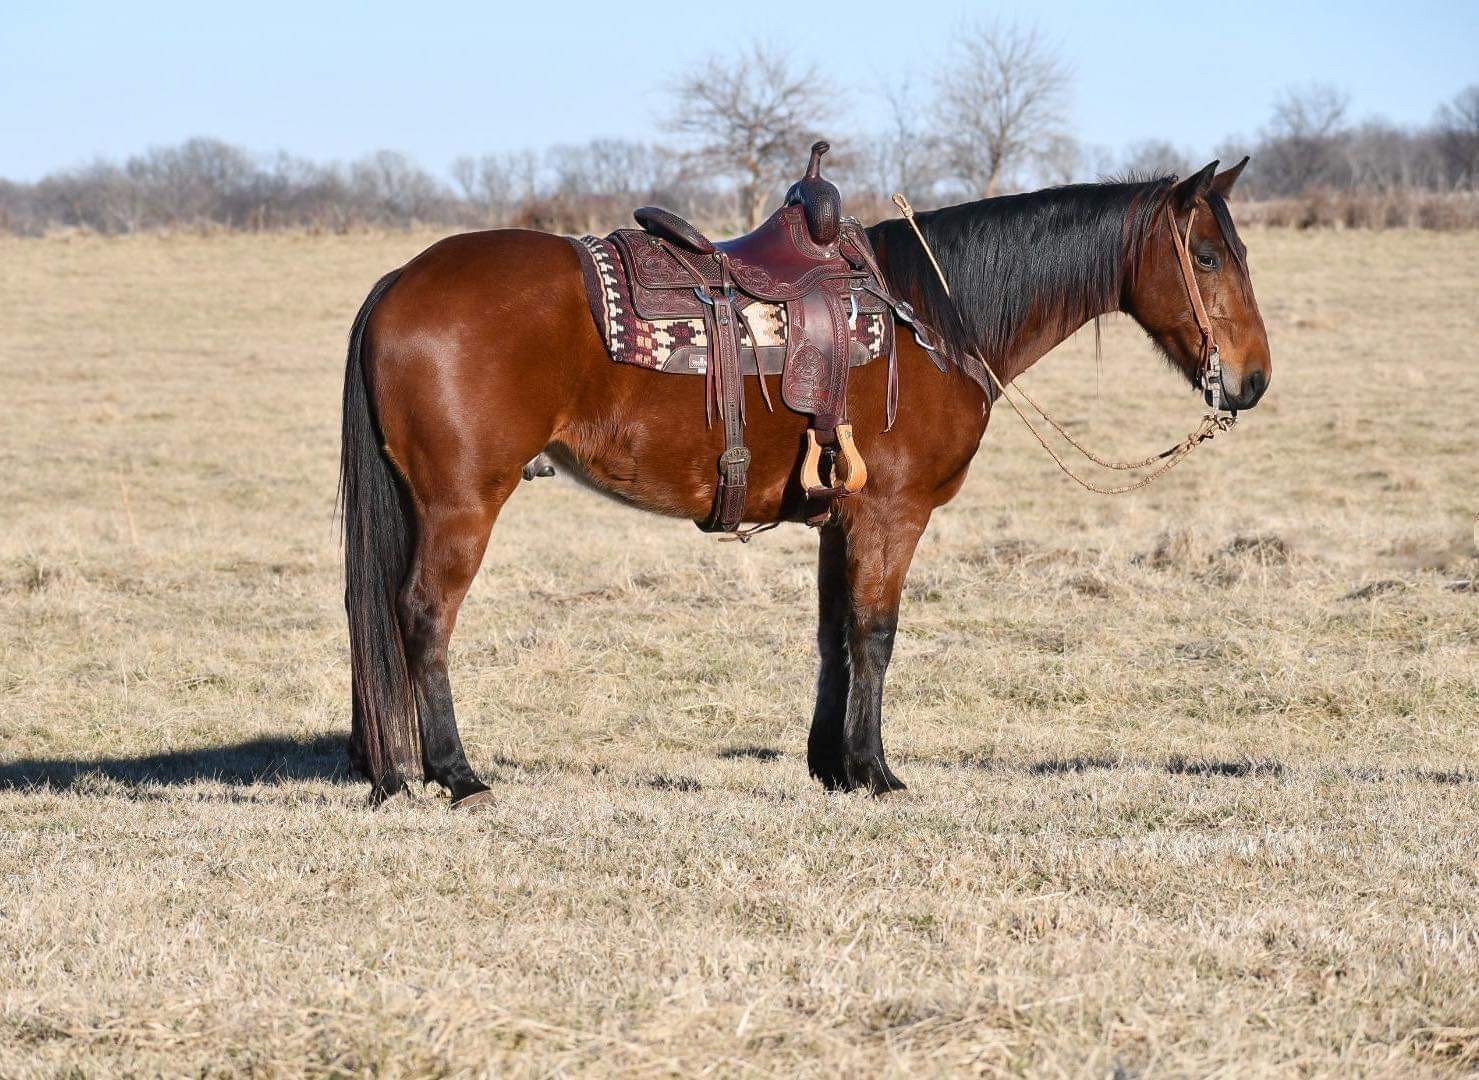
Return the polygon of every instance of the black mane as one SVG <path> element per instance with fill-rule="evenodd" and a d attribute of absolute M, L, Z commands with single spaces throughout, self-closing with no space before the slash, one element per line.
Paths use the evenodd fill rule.
<path fill-rule="evenodd" d="M 949 282 L 953 296 L 947 296 L 927 256 L 905 220 L 885 220 L 868 230 L 892 290 L 912 304 L 944 342 L 957 364 L 969 370 L 974 353 L 1000 374 L 1017 335 L 1034 310 L 1075 327 L 1100 314 L 1118 309 L 1126 280 L 1132 280 L 1147 239 L 1168 199 L 1176 178 L 1166 176 L 1153 179 L 1073 185 L 982 200 L 918 214 L 916 219 Z M 1214 215 L 1226 235 L 1231 222 L 1222 198 L 1210 195 Z"/>

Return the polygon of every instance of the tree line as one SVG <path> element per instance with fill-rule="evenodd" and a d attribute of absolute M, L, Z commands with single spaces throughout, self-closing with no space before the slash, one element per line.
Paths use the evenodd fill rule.
<path fill-rule="evenodd" d="M 114 234 L 173 228 L 346 230 L 367 227 L 520 225 L 566 232 L 596 231 L 623 222 L 634 204 L 660 203 L 723 230 L 753 227 L 804 162 L 807 145 L 825 130 L 836 148 L 829 163 L 854 212 L 866 218 L 885 215 L 889 194 L 902 189 L 921 207 L 1110 175 L 1189 174 L 1205 157 L 1162 141 L 1141 142 L 1116 152 L 1075 137 L 1067 122 L 1073 77 L 1051 42 L 1030 26 L 989 22 L 964 29 L 930 85 L 886 88 L 877 130 L 842 135 L 834 104 L 845 97 L 824 74 L 760 43 L 698 66 L 671 85 L 671 108 L 658 119 L 668 142 L 602 138 L 578 145 L 458 158 L 444 180 L 395 151 L 380 151 L 347 164 L 314 162 L 286 154 L 263 157 L 216 139 L 201 138 L 51 174 L 31 184 L 0 180 L 0 229 L 30 235 L 65 227 Z M 1253 157 L 1237 191 L 1256 216 L 1276 224 L 1479 226 L 1479 83 L 1438 106 L 1429 124 L 1403 127 L 1380 120 L 1351 121 L 1348 95 L 1331 85 L 1286 88 L 1256 134 L 1226 138 L 1215 151 L 1224 161 Z"/>

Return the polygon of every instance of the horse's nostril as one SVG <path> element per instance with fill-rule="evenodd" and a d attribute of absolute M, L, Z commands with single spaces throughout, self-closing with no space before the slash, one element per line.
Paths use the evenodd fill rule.
<path fill-rule="evenodd" d="M 1243 399 L 1251 404 L 1261 396 L 1267 384 L 1267 378 L 1262 370 L 1254 370 L 1243 379 L 1242 394 Z"/>

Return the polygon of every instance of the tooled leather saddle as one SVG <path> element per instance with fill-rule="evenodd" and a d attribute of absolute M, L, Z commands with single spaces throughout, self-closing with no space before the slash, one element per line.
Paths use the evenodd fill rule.
<path fill-rule="evenodd" d="M 588 237 L 579 242 L 594 314 L 598 310 L 596 291 L 604 288 L 650 327 L 701 321 L 703 338 L 676 350 L 660 369 L 705 374 L 707 381 L 706 416 L 711 425 L 717 411 L 726 432 L 712 511 L 698 526 L 705 531 L 736 531 L 744 517 L 750 454 L 744 442 L 744 374 L 757 374 L 765 403 L 774 408 L 763 375 L 780 373 L 783 404 L 812 418 L 800 472 L 800 485 L 812 509 L 807 520 L 816 525 L 830 517 L 833 500 L 853 494 L 866 484 L 867 468 L 857 450 L 846 414 L 849 369 L 885 355 L 889 363 L 887 425 L 892 426 L 897 402 L 897 373 L 891 312 L 913 314 L 888 293 L 866 233 L 856 221 L 843 217 L 840 191 L 821 175 L 821 160 L 830 145 L 821 140 L 813 145 L 806 174 L 791 187 L 781 208 L 755 230 L 735 239 L 715 243 L 678 215 L 655 206 L 638 209 L 633 216 L 642 228 L 617 230 L 603 241 Z M 782 315 L 778 342 L 757 332 L 751 320 L 759 311 Z M 612 355 L 619 360 L 621 343 L 598 313 Z M 870 349 L 861 343 L 863 321 L 871 318 L 877 330 Z"/>

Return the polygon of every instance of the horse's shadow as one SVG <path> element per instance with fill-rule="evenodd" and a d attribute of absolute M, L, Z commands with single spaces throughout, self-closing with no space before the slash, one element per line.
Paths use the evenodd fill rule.
<path fill-rule="evenodd" d="M 1176 754 L 1162 761 L 1137 760 L 1098 755 L 1082 755 L 1041 760 L 1024 767 L 1031 775 L 1044 777 L 1104 770 L 1135 769 L 1162 770 L 1172 775 L 1201 778 L 1260 779 L 1279 779 L 1291 775 L 1291 768 L 1278 760 L 1249 758 L 1224 760 L 1186 757 Z M 1387 769 L 1376 766 L 1321 766 L 1318 770 L 1333 777 L 1368 782 L 1382 782 L 1405 779 L 1442 785 L 1467 785 L 1479 783 L 1479 774 L 1463 768 L 1437 769 L 1412 767 Z M 962 765 L 987 769 L 999 767 L 994 759 L 967 758 Z"/>
<path fill-rule="evenodd" d="M 40 788 L 68 791 L 99 777 L 129 785 L 182 785 L 210 781 L 242 786 L 320 780 L 340 782 L 352 781 L 343 736 L 322 735 L 308 738 L 262 737 L 231 745 L 165 752 L 131 757 L 32 757 L 0 765 L 0 791 Z"/>
<path fill-rule="evenodd" d="M 345 784 L 358 782 L 348 763 L 345 736 L 327 734 L 304 738 L 278 736 L 257 738 L 234 744 L 127 757 L 30 757 L 0 765 L 0 791 L 43 789 L 66 791 L 88 786 L 100 778 L 135 787 L 215 782 L 238 787 L 320 781 Z M 1039 777 L 1146 766 L 1182 776 L 1234 778 L 1281 778 L 1288 774 L 1288 768 L 1275 760 L 1193 760 L 1176 755 L 1158 763 L 1103 756 L 1082 755 L 1047 759 L 1015 767 L 995 758 L 968 757 L 958 763 L 969 768 L 1022 770 Z M 1380 781 L 1401 777 L 1445 785 L 1479 784 L 1479 775 L 1468 770 L 1396 769 L 1369 767 L 1334 769 L 1335 774 L 1357 780 Z M 753 757 L 766 763 L 781 757 L 779 750 L 749 746 L 719 752 L 723 759 Z M 497 764 L 514 767 L 521 763 L 499 758 Z"/>

